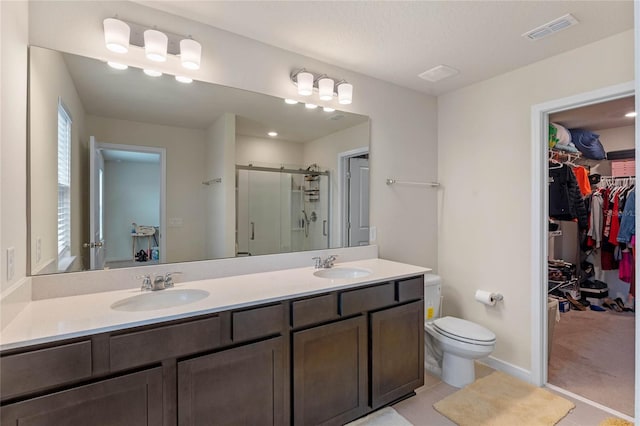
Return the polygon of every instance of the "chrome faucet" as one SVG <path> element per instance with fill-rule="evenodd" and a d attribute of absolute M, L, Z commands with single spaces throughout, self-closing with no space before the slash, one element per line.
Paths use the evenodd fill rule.
<path fill-rule="evenodd" d="M 146 274 L 138 277 L 136 277 L 143 280 L 142 282 L 141 291 L 156 291 L 174 287 L 173 274 L 180 274 L 180 272 L 170 272 L 163 275 L 156 275 L 152 282 L 150 275 Z"/>
<path fill-rule="evenodd" d="M 311 259 L 315 261 L 314 265 L 315 269 L 328 269 L 333 267 L 334 263 L 338 256 L 336 255 L 331 255 L 324 259 L 324 260 L 320 257 L 314 257 Z"/>

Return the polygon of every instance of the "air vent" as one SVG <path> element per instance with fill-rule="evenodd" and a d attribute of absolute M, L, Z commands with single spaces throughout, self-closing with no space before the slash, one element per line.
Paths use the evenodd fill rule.
<path fill-rule="evenodd" d="M 453 76 L 458 74 L 459 70 L 449 66 L 445 65 L 439 65 L 422 73 L 418 75 L 421 78 L 431 82 L 436 82 Z"/>
<path fill-rule="evenodd" d="M 567 14 L 563 16 L 547 23 L 521 35 L 531 40 L 538 40 L 570 27 L 578 24 L 579 22 L 575 17 L 570 14 Z"/>

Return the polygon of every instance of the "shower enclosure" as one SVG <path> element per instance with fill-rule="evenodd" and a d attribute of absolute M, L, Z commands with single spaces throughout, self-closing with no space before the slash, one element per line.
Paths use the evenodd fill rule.
<path fill-rule="evenodd" d="M 237 255 L 259 255 L 329 248 L 329 207 L 330 194 L 329 173 L 317 170 L 315 165 L 305 169 L 294 169 L 246 166 L 236 165 L 236 231 Z"/>

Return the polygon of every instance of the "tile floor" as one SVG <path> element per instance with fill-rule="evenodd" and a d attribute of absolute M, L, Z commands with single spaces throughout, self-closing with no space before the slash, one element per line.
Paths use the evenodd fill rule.
<path fill-rule="evenodd" d="M 433 404 L 458 390 L 457 388 L 448 385 L 429 373 L 425 371 L 425 385 L 415 391 L 417 395 L 396 404 L 392 407 L 415 426 L 455 426 L 457 425 L 439 413 L 433 408 Z M 571 401 L 577 406 L 556 425 L 561 426 L 596 426 L 606 418 L 613 417 L 611 414 L 587 404 L 573 399 L 563 394 L 549 390 Z M 476 364 L 476 378 L 483 377 L 491 373 L 492 369 L 481 364 Z"/>

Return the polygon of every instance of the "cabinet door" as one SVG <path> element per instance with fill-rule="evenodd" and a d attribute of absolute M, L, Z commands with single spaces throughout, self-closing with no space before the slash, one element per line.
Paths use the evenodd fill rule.
<path fill-rule="evenodd" d="M 268 340 L 184 361 L 178 362 L 178 413 L 179 425 L 282 425 L 284 421 L 284 363 L 282 337 Z"/>
<path fill-rule="evenodd" d="M 424 384 L 424 347 L 423 300 L 377 312 L 371 314 L 371 329 L 372 397 L 372 408 L 377 408 L 408 394 L 418 387 Z"/>
<path fill-rule="evenodd" d="M 358 417 L 367 411 L 367 324 L 364 315 L 354 318 L 293 333 L 293 411 L 295 425 L 343 424 Z"/>
<path fill-rule="evenodd" d="M 141 372 L 102 381 L 8 405 L 2 407 L 1 420 L 2 425 L 39 426 L 67 426 L 90 425 L 113 426 L 132 426 L 161 425 L 163 421 L 162 373 L 160 367 Z"/>

